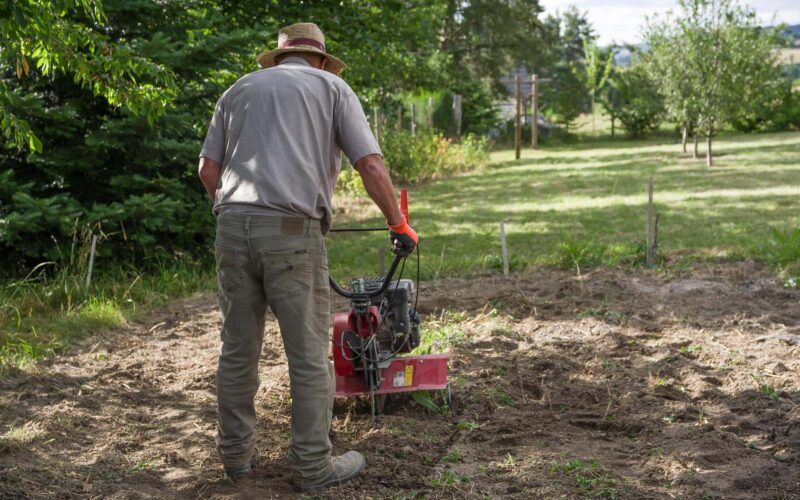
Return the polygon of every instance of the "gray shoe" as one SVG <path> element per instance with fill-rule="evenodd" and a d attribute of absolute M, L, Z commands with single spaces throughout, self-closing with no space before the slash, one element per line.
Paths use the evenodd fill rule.
<path fill-rule="evenodd" d="M 225 467 L 224 470 L 225 475 L 230 479 L 234 480 L 243 479 L 254 475 L 255 465 L 253 458 L 249 463 L 243 466 L 237 468 L 233 468 Z"/>
<path fill-rule="evenodd" d="M 356 451 L 350 451 L 342 455 L 332 459 L 332 472 L 326 477 L 314 482 L 308 482 L 298 478 L 293 479 L 294 487 L 301 492 L 306 492 L 323 489 L 332 486 L 336 486 L 352 479 L 364 470 L 366 464 L 364 456 L 360 453 Z"/>

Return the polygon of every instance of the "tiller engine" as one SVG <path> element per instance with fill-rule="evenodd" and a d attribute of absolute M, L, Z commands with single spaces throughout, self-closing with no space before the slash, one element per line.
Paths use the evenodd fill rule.
<path fill-rule="evenodd" d="M 351 308 L 349 312 L 336 313 L 333 318 L 332 353 L 336 376 L 336 396 L 370 395 L 372 414 L 382 412 L 386 394 L 430 390 L 447 390 L 447 355 L 400 356 L 411 352 L 420 344 L 420 319 L 416 310 L 417 290 L 414 280 L 402 278 L 405 262 L 405 257 L 396 256 L 384 277 L 370 279 L 362 278 L 354 279 L 349 289 L 344 289 L 330 276 L 330 284 L 335 292 L 351 301 Z M 401 209 L 408 218 L 407 194 L 404 189 L 401 193 Z M 334 229 L 338 232 L 387 230 L 382 228 Z M 399 278 L 393 279 L 400 266 Z"/>

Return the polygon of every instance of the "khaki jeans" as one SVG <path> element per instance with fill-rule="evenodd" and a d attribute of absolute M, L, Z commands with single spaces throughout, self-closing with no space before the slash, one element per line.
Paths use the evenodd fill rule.
<path fill-rule="evenodd" d="M 292 403 L 291 414 L 292 441 L 288 456 L 297 479 L 312 482 L 331 473 L 331 444 L 329 436 L 334 390 L 334 371 L 328 358 L 329 346 L 330 305 L 326 249 L 318 220 L 298 218 L 221 214 L 217 220 L 215 248 L 222 324 L 221 335 L 222 344 L 216 378 L 219 419 L 217 446 L 223 464 L 229 468 L 240 468 L 251 461 L 256 441 L 256 417 L 254 398 L 259 387 L 258 364 L 264 333 L 266 307 L 270 308 L 278 320 L 288 364 Z"/>

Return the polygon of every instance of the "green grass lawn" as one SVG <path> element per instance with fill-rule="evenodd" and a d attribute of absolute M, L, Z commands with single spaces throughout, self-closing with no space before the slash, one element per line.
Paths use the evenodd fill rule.
<path fill-rule="evenodd" d="M 717 162 L 711 169 L 681 153 L 679 145 L 667 140 L 605 142 L 594 140 L 536 151 L 525 149 L 522 160 L 513 160 L 513 151 L 493 152 L 491 165 L 483 170 L 410 188 L 411 219 L 421 236 L 421 279 L 499 272 L 500 265 L 499 221 L 505 221 L 513 271 L 532 265 L 574 266 L 632 264 L 642 262 L 646 227 L 647 177 L 654 176 L 656 209 L 661 214 L 660 249 L 671 267 L 702 259 L 782 259 L 784 263 L 800 261 L 800 235 L 776 250 L 771 228 L 800 228 L 800 132 L 743 136 L 728 135 L 716 141 Z M 64 273 L 48 283 L 34 282 L 7 283 L 0 288 L 0 373 L 68 346 L 73 340 L 103 328 L 112 328 L 124 321 L 179 296 L 216 287 L 212 268 L 185 262 L 178 267 L 165 266 L 155 276 L 104 269 L 101 261 L 96 270 L 95 292 L 88 298 L 81 293 L 82 272 Z M 330 268 L 339 281 L 347 283 L 350 277 L 377 275 L 379 248 L 388 249 L 387 233 L 339 233 L 328 236 Z M 348 214 L 336 218 L 337 226 L 380 226 L 386 223 L 369 201 L 338 198 L 334 205 L 351 208 Z M 417 271 L 413 259 L 404 274 L 410 276 Z M 778 257 L 764 254 L 764 246 L 769 243 Z"/>
<path fill-rule="evenodd" d="M 800 194 L 800 132 L 723 137 L 715 142 L 716 165 L 709 170 L 702 160 L 694 160 L 681 153 L 680 145 L 665 140 L 593 142 L 540 150 L 524 150 L 522 160 L 513 160 L 513 150 L 494 152 L 491 166 L 485 170 L 410 188 L 411 217 L 422 238 L 422 279 L 480 273 L 500 267 L 499 223 L 504 220 L 513 266 L 565 264 L 583 250 L 595 255 L 597 263 L 633 262 L 641 258 L 646 230 L 647 178 L 654 176 L 656 210 L 661 214 L 659 241 L 661 253 L 673 260 L 759 258 L 773 228 L 800 228 L 800 214 L 797 201 Z M 331 266 L 341 278 L 377 269 L 377 248 L 385 244 L 385 235 L 334 234 L 328 238 Z M 383 220 L 372 209 L 357 220 L 337 220 L 338 225 L 380 225 Z"/>

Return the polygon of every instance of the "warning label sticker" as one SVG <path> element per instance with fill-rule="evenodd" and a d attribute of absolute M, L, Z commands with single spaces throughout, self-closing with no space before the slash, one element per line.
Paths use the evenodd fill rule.
<path fill-rule="evenodd" d="M 405 367 L 404 376 L 404 386 L 408 387 L 412 385 L 413 377 L 413 365 L 409 365 Z"/>
<path fill-rule="evenodd" d="M 413 374 L 414 368 L 412 365 L 404 366 L 404 370 L 399 370 L 395 372 L 393 376 L 392 383 L 393 387 L 410 387 L 413 382 Z"/>

